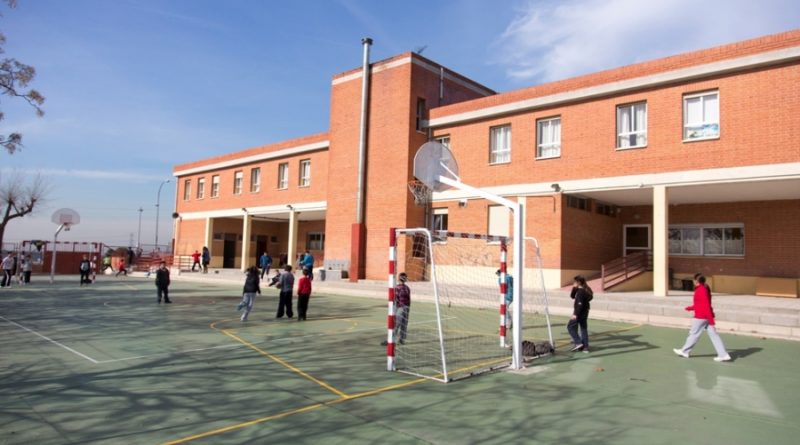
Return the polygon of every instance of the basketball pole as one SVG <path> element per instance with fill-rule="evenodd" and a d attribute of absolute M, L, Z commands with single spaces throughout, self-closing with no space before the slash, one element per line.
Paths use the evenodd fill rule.
<path fill-rule="evenodd" d="M 513 310 L 512 369 L 523 369 L 521 341 L 522 331 L 521 326 L 522 318 L 521 314 L 522 306 L 521 302 L 523 283 L 523 274 L 524 268 L 523 261 L 524 235 L 522 231 L 524 217 L 521 204 L 502 197 L 468 185 L 446 176 L 439 176 L 438 181 L 443 184 L 478 196 L 482 198 L 504 206 L 510 209 L 513 214 L 513 244 L 514 248 L 513 255 L 514 264 L 513 269 L 514 282 L 513 291 Z"/>
<path fill-rule="evenodd" d="M 61 224 L 58 228 L 54 235 L 53 249 L 51 259 L 51 267 L 50 280 L 50 284 L 54 284 L 54 277 L 56 265 L 57 243 L 57 238 L 60 232 L 65 228 L 66 224 Z"/>

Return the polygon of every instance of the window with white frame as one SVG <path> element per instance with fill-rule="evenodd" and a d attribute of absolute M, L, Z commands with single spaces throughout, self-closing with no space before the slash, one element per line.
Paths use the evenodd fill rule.
<path fill-rule="evenodd" d="M 415 127 L 417 131 L 424 131 L 424 122 L 426 115 L 426 100 L 423 98 L 418 98 L 417 101 L 416 108 Z"/>
<path fill-rule="evenodd" d="M 289 164 L 288 163 L 282 163 L 278 165 L 278 189 L 288 189 Z"/>
<path fill-rule="evenodd" d="M 205 178 L 203 177 L 204 178 L 199 178 L 197 184 L 197 190 L 196 195 L 197 199 L 202 199 L 204 198 L 205 188 Z"/>
<path fill-rule="evenodd" d="M 299 187 L 306 187 L 310 186 L 311 176 L 311 161 L 307 159 L 308 160 L 301 160 L 299 166 Z"/>
<path fill-rule="evenodd" d="M 433 208 L 432 211 L 432 230 L 437 231 L 448 231 L 448 208 Z"/>
<path fill-rule="evenodd" d="M 685 95 L 683 99 L 684 131 L 684 140 L 693 140 L 715 138 L 719 137 L 720 132 L 719 111 L 719 91 L 714 91 L 688 95 Z"/>
<path fill-rule="evenodd" d="M 443 136 L 441 137 L 434 138 L 436 139 L 434 140 L 440 143 L 444 146 L 448 148 L 450 148 L 450 136 Z"/>
<path fill-rule="evenodd" d="M 188 201 L 190 200 L 191 192 L 191 180 L 187 178 L 184 182 L 184 188 L 183 199 L 184 201 Z"/>
<path fill-rule="evenodd" d="M 243 172 L 241 171 L 236 171 L 234 174 L 233 192 L 236 196 L 237 195 L 241 194 L 242 190 L 243 176 Z"/>
<path fill-rule="evenodd" d="M 211 198 L 215 198 L 219 197 L 220 187 L 220 179 L 218 175 L 214 175 L 212 176 L 211 187 Z"/>
<path fill-rule="evenodd" d="M 496 236 L 509 236 L 510 232 L 510 211 L 507 207 L 500 205 L 493 205 L 488 207 L 488 234 Z"/>
<path fill-rule="evenodd" d="M 542 159 L 547 158 L 552 158 L 560 156 L 561 142 L 561 121 L 560 117 L 541 119 L 537 121 L 537 143 L 536 158 Z"/>
<path fill-rule="evenodd" d="M 744 226 L 740 224 L 715 224 L 711 225 L 670 226 L 668 234 L 669 238 L 669 253 L 676 255 L 715 256 L 744 256 Z"/>
<path fill-rule="evenodd" d="M 252 168 L 250 178 L 250 192 L 255 193 L 260 192 L 261 172 L 261 168 Z"/>
<path fill-rule="evenodd" d="M 617 147 L 622 149 L 627 148 L 643 147 L 647 145 L 647 105 L 645 101 L 638 103 L 617 106 Z"/>
<path fill-rule="evenodd" d="M 504 126 L 494 127 L 490 129 L 490 164 L 509 163 L 511 159 L 511 125 L 506 125 Z"/>
<path fill-rule="evenodd" d="M 308 250 L 316 250 L 320 251 L 324 250 L 324 245 L 325 237 L 324 233 L 308 233 L 307 238 L 307 243 L 306 245 Z"/>

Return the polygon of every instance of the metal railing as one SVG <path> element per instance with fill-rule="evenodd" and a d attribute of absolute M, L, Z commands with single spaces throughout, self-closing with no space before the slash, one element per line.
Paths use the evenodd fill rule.
<path fill-rule="evenodd" d="M 632 278 L 652 269 L 652 251 L 641 251 L 632 253 L 604 264 L 601 267 L 601 277 L 602 289 L 605 290 L 622 283 Z"/>

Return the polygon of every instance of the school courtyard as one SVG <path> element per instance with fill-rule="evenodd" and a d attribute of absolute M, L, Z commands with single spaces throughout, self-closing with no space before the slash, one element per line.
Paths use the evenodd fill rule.
<path fill-rule="evenodd" d="M 644 444 L 791 444 L 798 437 L 800 342 L 761 336 L 721 334 L 734 361 L 716 364 L 710 341 L 704 336 L 688 361 L 671 353 L 684 341 L 690 321 L 688 313 L 683 328 L 656 327 L 645 323 L 604 321 L 590 315 L 592 353 L 568 353 L 564 316 L 554 316 L 558 353 L 529 362 L 523 372 L 499 371 L 444 384 L 386 370 L 385 349 L 378 344 L 386 335 L 386 300 L 372 295 L 368 285 L 336 288 L 320 283 L 311 301 L 308 321 L 276 320 L 277 291 L 266 287 L 246 325 L 240 322 L 235 307 L 241 296 L 241 282 L 174 280 L 171 290 L 172 305 L 156 305 L 155 287 L 150 279 L 101 277 L 93 286 L 79 288 L 77 277 L 65 276 L 51 286 L 35 278 L 33 286 L 0 289 L 0 444 L 200 444 L 295 443 L 322 444 L 393 443 L 475 444 L 479 443 Z M 797 316 L 796 300 L 764 299 L 762 312 L 782 313 L 783 318 Z M 714 295 L 715 306 L 726 307 L 719 323 L 733 323 L 746 310 L 735 311 L 724 296 Z M 598 294 L 592 303 L 600 315 L 610 315 L 619 297 Z M 411 315 L 411 330 L 424 308 L 419 301 Z M 646 303 L 634 298 L 628 306 L 641 312 Z M 689 296 L 666 297 L 680 304 Z"/>

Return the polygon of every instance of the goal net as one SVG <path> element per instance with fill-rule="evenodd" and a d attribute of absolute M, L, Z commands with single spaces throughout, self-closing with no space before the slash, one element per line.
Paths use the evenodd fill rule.
<path fill-rule="evenodd" d="M 445 382 L 508 366 L 512 360 L 510 320 L 510 296 L 514 278 L 504 279 L 512 269 L 509 240 L 503 237 L 484 235 L 440 232 L 430 232 L 425 229 L 394 229 L 391 238 L 393 242 L 390 250 L 388 359 L 389 369 L 426 377 Z M 547 324 L 544 319 L 544 307 L 535 304 L 537 292 L 533 291 L 540 279 L 534 279 L 537 269 L 533 266 L 524 295 L 532 297 L 523 310 L 532 312 L 523 316 L 525 331 L 542 331 L 543 339 Z M 404 284 L 410 292 L 410 306 L 405 307 Z"/>

